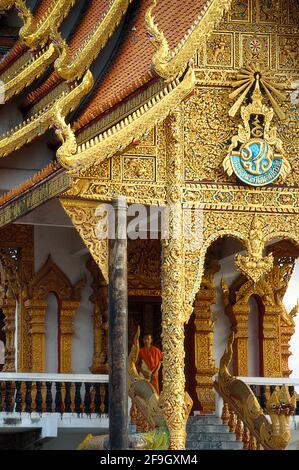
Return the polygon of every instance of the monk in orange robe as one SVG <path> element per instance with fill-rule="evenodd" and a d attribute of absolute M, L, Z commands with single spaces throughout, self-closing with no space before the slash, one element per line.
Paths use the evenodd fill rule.
<path fill-rule="evenodd" d="M 143 339 L 144 347 L 141 348 L 139 352 L 139 361 L 138 361 L 140 365 L 139 370 L 141 375 L 147 380 L 151 383 L 159 395 L 159 389 L 158 372 L 160 368 L 163 354 L 158 348 L 152 345 L 153 340 L 151 335 L 145 335 Z"/>

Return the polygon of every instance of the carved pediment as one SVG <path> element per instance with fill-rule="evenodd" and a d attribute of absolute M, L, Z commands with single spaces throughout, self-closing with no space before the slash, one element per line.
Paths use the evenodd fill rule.
<path fill-rule="evenodd" d="M 32 279 L 29 284 L 28 292 L 30 298 L 46 299 L 50 292 L 54 293 L 62 300 L 80 300 L 80 295 L 79 291 L 82 287 L 83 281 L 81 281 L 74 286 L 63 272 L 52 259 L 51 255 L 49 255 L 46 262 L 39 271 Z"/>

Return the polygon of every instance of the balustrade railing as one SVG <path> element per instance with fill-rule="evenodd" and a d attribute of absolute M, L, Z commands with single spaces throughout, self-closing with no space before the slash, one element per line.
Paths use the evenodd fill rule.
<path fill-rule="evenodd" d="M 13 413 L 58 413 L 62 414 L 69 413 L 75 414 L 79 417 L 85 415 L 89 415 L 108 416 L 108 375 L 53 374 L 15 373 L 0 373 L 0 412 Z"/>
<path fill-rule="evenodd" d="M 279 436 L 289 432 L 288 417 L 291 416 L 299 415 L 299 396 L 296 391 L 299 387 L 299 379 L 286 378 L 244 377 L 235 377 L 235 384 L 238 380 L 238 390 L 242 387 L 241 383 L 249 387 L 257 400 L 264 416 L 268 417 L 270 423 L 272 423 L 272 439 L 269 439 L 269 445 L 279 442 Z M 259 450 L 263 449 L 259 435 L 251 425 L 251 421 L 248 416 L 243 416 L 242 409 L 232 396 L 223 398 L 220 392 L 217 379 L 215 383 L 216 393 L 216 412 L 222 420 L 223 424 L 228 425 L 230 432 L 236 433 L 236 441 L 243 441 L 243 448 L 247 450 Z M 253 401 L 248 411 L 252 410 L 256 408 Z"/>

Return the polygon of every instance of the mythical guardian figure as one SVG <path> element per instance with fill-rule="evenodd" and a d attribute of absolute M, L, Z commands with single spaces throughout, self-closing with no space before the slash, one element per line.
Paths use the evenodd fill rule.
<path fill-rule="evenodd" d="M 296 405 L 296 394 L 290 397 L 288 389 L 285 385 L 280 388 L 276 387 L 267 403 L 266 407 L 271 421 L 268 420 L 256 397 L 250 387 L 242 381 L 230 375 L 228 367 L 233 355 L 233 349 L 234 333 L 232 333 L 226 350 L 220 362 L 218 381 L 214 384 L 222 397 L 241 419 L 244 424 L 257 439 L 261 446 L 266 450 L 284 450 L 289 443 L 291 436 L 289 425 L 289 418 L 294 412 Z"/>

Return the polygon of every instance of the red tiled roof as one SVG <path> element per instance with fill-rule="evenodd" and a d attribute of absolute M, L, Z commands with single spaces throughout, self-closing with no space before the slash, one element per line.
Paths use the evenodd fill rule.
<path fill-rule="evenodd" d="M 24 44 L 23 44 L 18 40 L 12 48 L 3 58 L 0 63 L 0 75 L 6 71 L 12 64 L 14 62 L 28 50 L 28 47 Z"/>
<path fill-rule="evenodd" d="M 107 10 L 112 0 L 91 0 L 85 13 L 70 41 L 69 46 L 70 52 L 74 55 L 86 38 L 96 26 Z M 24 107 L 32 106 L 50 91 L 63 81 L 55 71 L 40 86 L 26 97 L 23 103 Z"/>
<path fill-rule="evenodd" d="M 3 58 L 0 63 L 0 74 L 4 73 L 16 60 L 28 50 L 28 47 L 19 40 L 17 40 L 15 44 L 12 48 Z M 40 0 L 34 15 L 35 20 L 39 20 L 55 0 Z"/>
<path fill-rule="evenodd" d="M 0 207 L 12 200 L 23 194 L 28 190 L 32 188 L 37 184 L 41 182 L 45 179 L 62 169 L 62 168 L 58 162 L 52 162 L 46 167 L 35 174 L 29 179 L 19 185 L 15 188 L 7 192 L 0 197 Z"/>
<path fill-rule="evenodd" d="M 151 63 L 154 49 L 146 33 L 145 13 L 154 0 L 138 0 L 135 13 L 131 20 L 130 25 L 124 36 L 123 40 L 103 80 L 89 102 L 73 125 L 74 129 L 78 130 L 86 126 L 93 120 L 112 107 L 119 103 L 142 86 L 148 83 L 155 75 L 151 67 Z M 165 35 L 171 49 L 178 45 L 188 29 L 193 24 L 208 0 L 168 0 L 158 1 L 154 13 L 156 22 Z"/>
<path fill-rule="evenodd" d="M 38 5 L 34 13 L 34 16 L 36 20 L 39 20 L 47 11 L 51 6 L 55 4 L 57 0 L 40 0 L 38 3 Z"/>

